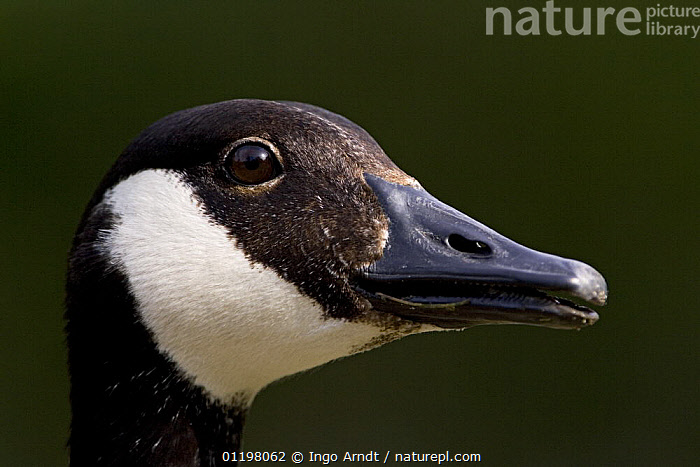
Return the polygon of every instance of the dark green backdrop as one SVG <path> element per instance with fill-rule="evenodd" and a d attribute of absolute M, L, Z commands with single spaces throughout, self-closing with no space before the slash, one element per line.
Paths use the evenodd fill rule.
<path fill-rule="evenodd" d="M 167 113 L 198 104 L 243 97 L 307 101 L 344 114 L 367 128 L 400 166 L 438 197 L 527 246 L 587 261 L 603 272 L 610 284 L 610 301 L 597 325 L 578 333 L 523 327 L 480 327 L 469 331 L 417 336 L 274 384 L 257 398 L 246 429 L 245 447 L 250 450 L 438 452 L 444 450 L 479 453 L 488 465 L 689 465 L 698 461 L 698 181 L 700 78 L 700 38 L 626 37 L 610 28 L 606 36 L 576 37 L 485 36 L 485 7 L 517 3 L 475 0 L 448 2 L 140 2 L 0 2 L 2 193 L 2 386 L 1 465 L 65 465 L 69 412 L 62 316 L 62 286 L 66 254 L 75 224 L 94 187 L 120 151 L 145 126 Z M 602 1 L 584 6 L 631 6 L 622 1 Z M 519 3 L 543 7 L 544 0 Z"/>

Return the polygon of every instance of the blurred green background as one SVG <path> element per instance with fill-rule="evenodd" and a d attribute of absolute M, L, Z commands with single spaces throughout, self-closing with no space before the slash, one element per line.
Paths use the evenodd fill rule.
<path fill-rule="evenodd" d="M 700 153 L 700 38 L 626 37 L 612 27 L 604 37 L 485 36 L 485 6 L 544 6 L 544 2 L 485 1 L 243 2 L 0 2 L 2 205 L 2 409 L 0 465 L 65 465 L 69 411 L 62 314 L 65 258 L 78 217 L 99 180 L 126 144 L 148 124 L 171 112 L 204 103 L 246 97 L 305 101 L 339 112 L 367 128 L 396 162 L 435 195 L 526 246 L 587 261 L 606 275 L 611 293 L 598 325 L 580 332 L 498 326 L 412 337 L 274 384 L 260 394 L 249 417 L 244 446 L 248 450 L 440 452 L 480 453 L 487 465 L 697 465 L 698 431 L 698 157 Z M 563 6 L 631 6 L 622 2 L 556 2 Z"/>

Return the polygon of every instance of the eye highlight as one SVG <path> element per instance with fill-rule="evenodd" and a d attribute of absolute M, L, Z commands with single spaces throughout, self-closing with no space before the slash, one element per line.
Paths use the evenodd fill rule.
<path fill-rule="evenodd" d="M 273 179 L 281 173 L 281 166 L 274 152 L 263 144 L 256 142 L 247 142 L 232 148 L 225 159 L 224 166 L 228 174 L 238 183 L 244 185 L 257 185 Z"/>

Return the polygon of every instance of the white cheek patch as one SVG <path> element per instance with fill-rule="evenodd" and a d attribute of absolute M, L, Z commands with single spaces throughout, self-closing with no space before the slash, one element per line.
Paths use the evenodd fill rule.
<path fill-rule="evenodd" d="M 104 201 L 118 217 L 116 225 L 102 237 L 106 252 L 128 278 L 130 291 L 135 299 L 143 322 L 152 333 L 160 351 L 169 356 L 195 383 L 207 389 L 212 396 L 225 401 L 236 395 L 252 396 L 264 386 L 281 377 L 311 368 L 348 354 L 380 335 L 380 330 L 374 325 L 324 318 L 321 306 L 268 268 L 247 259 L 223 226 L 217 224 L 202 211 L 189 186 L 175 172 L 163 170 L 146 170 L 124 180 L 107 192 Z"/>

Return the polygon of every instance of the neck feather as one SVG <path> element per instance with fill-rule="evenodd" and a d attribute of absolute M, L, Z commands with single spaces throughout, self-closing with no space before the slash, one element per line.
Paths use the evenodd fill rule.
<path fill-rule="evenodd" d="M 71 257 L 67 284 L 67 325 L 73 418 L 70 441 L 71 466 L 95 466 L 126 465 L 213 466 L 221 459 L 222 451 L 238 451 L 247 408 L 245 401 L 230 401 L 229 405 L 212 401 L 202 389 L 190 383 L 165 356 L 158 351 L 149 333 L 140 323 L 131 297 L 127 292 L 125 278 L 113 268 L 91 247 L 92 242 L 80 242 L 97 233 L 88 224 L 78 236 Z"/>

